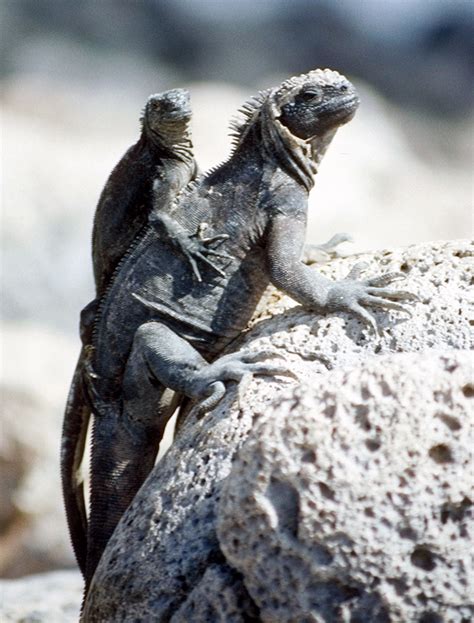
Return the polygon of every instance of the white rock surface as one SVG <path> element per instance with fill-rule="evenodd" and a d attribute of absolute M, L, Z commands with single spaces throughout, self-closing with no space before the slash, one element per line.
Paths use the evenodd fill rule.
<path fill-rule="evenodd" d="M 474 397 L 469 353 L 442 355 L 400 355 L 369 361 L 358 369 L 334 371 L 310 387 L 300 386 L 275 402 L 255 424 L 223 487 L 218 515 L 218 537 L 227 562 L 242 573 L 248 591 L 259 608 L 261 620 L 270 623 L 289 623 L 295 621 L 401 621 L 411 623 L 422 621 L 467 622 L 474 616 L 474 605 L 468 606 L 474 594 L 474 558 L 470 547 L 474 525 L 472 518 L 473 490 L 471 453 L 474 446 L 472 401 Z"/>
<path fill-rule="evenodd" d="M 295 356 L 290 360 L 296 362 L 306 358 L 319 359 L 318 366 L 321 371 L 332 368 L 360 363 L 371 354 L 388 354 L 394 352 L 410 352 L 428 349 L 469 349 L 473 347 L 474 303 L 471 286 L 474 282 L 474 242 L 467 240 L 417 244 L 400 250 L 385 250 L 337 259 L 325 264 L 314 266 L 314 270 L 332 279 L 342 280 L 357 262 L 364 262 L 368 268 L 361 278 L 392 272 L 406 274 L 406 280 L 394 283 L 390 288 L 408 290 L 418 295 L 420 302 L 406 306 L 413 313 L 411 318 L 400 312 L 374 310 L 381 335 L 377 340 L 360 322 L 347 314 L 331 314 L 324 316 L 308 313 L 289 298 L 272 288 L 268 290 L 255 318 L 256 322 L 271 316 L 270 324 L 261 321 L 242 341 L 260 347 L 281 348 Z M 291 313 L 281 314 L 291 308 Z"/>
<path fill-rule="evenodd" d="M 146 482 L 113 537 L 97 570 L 86 608 L 88 623 L 105 620 L 133 621 L 135 617 L 164 621 L 180 608 L 186 609 L 200 585 L 211 563 L 225 564 L 216 535 L 217 508 L 223 483 L 230 472 L 233 457 L 254 427 L 256 419 L 278 398 L 278 393 L 292 382 L 287 379 L 259 377 L 253 380 L 241 397 L 241 408 L 236 402 L 236 391 L 230 388 L 221 405 L 198 422 L 191 413 L 179 431 L 176 441 Z M 270 309 L 277 316 L 264 319 L 245 335 L 236 347 L 273 348 L 286 357 L 301 384 L 314 385 L 332 368 L 358 367 L 372 357 L 378 366 L 382 355 L 390 355 L 403 351 L 430 351 L 433 347 L 442 352 L 467 349 L 470 342 L 466 288 L 471 268 L 471 252 L 468 242 L 427 244 L 395 252 L 384 252 L 364 258 L 372 262 L 374 271 L 399 269 L 404 266 L 408 280 L 400 286 L 421 295 L 423 300 L 414 306 L 414 317 L 409 319 L 396 312 L 377 312 L 383 331 L 377 340 L 355 320 L 342 313 L 324 317 L 305 312 L 298 308 L 281 313 L 289 306 L 289 300 L 270 293 Z M 346 274 L 357 258 L 348 258 L 323 266 L 326 274 Z"/>
<path fill-rule="evenodd" d="M 76 623 L 78 619 L 82 597 L 83 586 L 82 577 L 77 571 L 60 571 L 29 576 L 16 580 L 0 580 L 0 620 L 4 623 Z"/>

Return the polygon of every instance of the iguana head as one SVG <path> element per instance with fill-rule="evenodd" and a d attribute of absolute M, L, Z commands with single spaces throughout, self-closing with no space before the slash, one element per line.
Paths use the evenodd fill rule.
<path fill-rule="evenodd" d="M 231 126 L 234 139 L 234 153 L 258 145 L 265 153 L 265 157 L 273 160 L 308 189 L 312 187 L 314 174 L 338 127 L 352 119 L 360 102 L 354 87 L 346 78 L 335 71 L 327 69 L 317 69 L 305 74 L 290 78 L 277 87 L 264 91 L 244 105 L 240 111 L 240 118 L 235 119 Z"/>
<path fill-rule="evenodd" d="M 322 70 L 318 69 L 286 81 L 272 93 L 270 97 L 274 110 L 275 117 L 295 136 L 306 141 L 324 134 L 351 120 L 356 112 L 359 103 L 359 99 L 354 87 L 346 78 L 335 71 L 327 69 Z"/>
<path fill-rule="evenodd" d="M 172 149 L 175 144 L 188 140 L 189 124 L 192 114 L 190 104 L 190 99 L 189 92 L 184 89 L 172 89 L 163 93 L 151 95 L 147 101 L 141 119 L 143 131 L 149 139 L 158 145 Z"/>

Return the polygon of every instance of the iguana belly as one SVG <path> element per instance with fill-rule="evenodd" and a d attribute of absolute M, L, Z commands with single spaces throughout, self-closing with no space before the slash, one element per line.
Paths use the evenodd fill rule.
<path fill-rule="evenodd" d="M 156 310 L 156 318 L 170 319 L 183 325 L 183 337 L 196 338 L 196 342 L 203 341 L 204 335 L 209 343 L 225 338 L 229 341 L 241 332 L 246 326 L 264 289 L 268 283 L 268 279 L 262 273 L 262 263 L 258 250 L 247 254 L 243 259 L 223 260 L 220 267 L 226 272 L 226 277 L 222 277 L 210 268 L 201 267 L 203 282 L 197 281 L 187 260 L 175 254 L 170 264 L 170 260 L 162 261 L 163 257 L 155 254 L 150 276 L 142 281 L 143 285 L 134 292 L 137 303 L 147 306 L 150 311 Z"/>
<path fill-rule="evenodd" d="M 225 251 L 234 258 L 217 261 L 226 274 L 224 278 L 201 262 L 200 266 L 203 282 L 198 282 L 186 257 L 166 242 L 152 235 L 140 249 L 135 250 L 128 270 L 123 266 L 120 272 L 120 282 L 112 285 L 96 328 L 96 345 L 95 367 L 98 374 L 108 377 L 120 375 L 131 348 L 134 333 L 140 324 L 153 320 L 164 322 L 206 356 L 212 356 L 245 328 L 268 282 L 263 266 L 262 250 L 258 247 L 244 251 L 233 243 L 226 244 Z"/>

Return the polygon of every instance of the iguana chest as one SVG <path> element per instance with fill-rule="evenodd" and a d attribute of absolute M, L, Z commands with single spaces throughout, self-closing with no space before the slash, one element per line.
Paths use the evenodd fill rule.
<path fill-rule="evenodd" d="M 142 274 L 139 285 L 139 295 L 154 301 L 163 312 L 183 322 L 216 336 L 234 337 L 245 327 L 263 290 L 268 283 L 265 264 L 262 238 L 265 228 L 265 218 L 258 205 L 258 189 L 239 184 L 228 184 L 204 193 L 181 205 L 177 219 L 191 236 L 204 221 L 208 226 L 203 235 L 208 236 L 226 234 L 228 238 L 216 246 L 215 250 L 229 257 L 212 256 L 212 260 L 226 276 L 219 275 L 215 270 L 198 260 L 202 281 L 197 280 L 186 257 L 167 240 L 156 240 L 148 252 L 147 274 Z"/>
<path fill-rule="evenodd" d="M 173 208 L 171 214 L 175 220 L 191 234 L 195 233 L 198 226 L 204 222 L 209 225 L 207 235 L 227 234 L 230 238 L 224 245 L 235 254 L 242 256 L 260 240 L 264 229 L 266 216 L 260 205 L 261 185 L 261 174 L 257 170 L 253 178 L 241 175 L 227 178 L 214 184 L 203 184 L 192 193 L 182 198 Z"/>
<path fill-rule="evenodd" d="M 109 353 L 114 353 L 114 367 L 124 366 L 136 330 L 141 323 L 153 320 L 165 322 L 202 352 L 212 354 L 240 333 L 246 326 L 264 289 L 268 284 L 262 237 L 265 227 L 265 219 L 258 206 L 258 188 L 230 184 L 210 192 L 197 193 L 180 204 L 173 216 L 190 234 L 194 234 L 201 223 L 208 223 L 207 235 L 226 234 L 230 237 L 216 248 L 230 257 L 213 259 L 226 276 L 221 275 L 198 260 L 202 281 L 196 279 L 188 259 L 171 241 L 150 231 L 123 265 L 109 292 L 96 332 L 99 337 L 96 346 L 100 373 L 111 376 L 105 369 L 111 360 Z"/>

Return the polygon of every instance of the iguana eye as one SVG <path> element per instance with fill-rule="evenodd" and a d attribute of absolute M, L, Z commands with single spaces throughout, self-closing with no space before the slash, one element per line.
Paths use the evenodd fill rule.
<path fill-rule="evenodd" d="M 314 89 L 308 89 L 300 93 L 296 98 L 304 102 L 309 102 L 316 103 L 322 100 L 322 93 L 320 90 Z"/>

